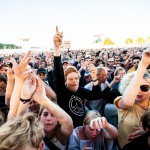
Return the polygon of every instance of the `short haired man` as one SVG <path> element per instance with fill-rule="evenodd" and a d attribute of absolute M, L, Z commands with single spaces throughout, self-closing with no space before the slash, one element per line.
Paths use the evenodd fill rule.
<path fill-rule="evenodd" d="M 132 60 L 133 66 L 132 68 L 127 71 L 127 73 L 130 73 L 137 70 L 139 62 L 141 61 L 141 58 L 138 56 L 134 56 Z"/>

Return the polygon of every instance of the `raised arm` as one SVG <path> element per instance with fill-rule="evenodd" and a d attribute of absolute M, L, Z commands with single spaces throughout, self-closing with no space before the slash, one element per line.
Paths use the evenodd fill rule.
<path fill-rule="evenodd" d="M 30 58 L 29 59 L 30 52 L 29 50 L 29 52 L 25 54 L 25 55 L 19 64 L 18 65 L 13 57 L 12 60 L 13 66 L 15 77 L 15 82 L 13 91 L 11 96 L 10 103 L 10 109 L 8 115 L 8 119 L 11 119 L 16 116 L 18 109 L 20 101 L 21 91 L 24 80 L 30 75 L 32 71 L 30 67 L 28 65 Z"/>
<path fill-rule="evenodd" d="M 105 117 L 98 117 L 90 121 L 90 126 L 92 129 L 96 129 L 101 130 L 102 128 L 105 129 L 105 134 L 104 134 L 106 139 L 116 139 L 117 138 L 119 134 L 118 135 L 118 130 L 112 125 L 108 123 Z"/>
<path fill-rule="evenodd" d="M 97 69 L 93 64 L 89 64 L 88 67 L 88 69 L 90 73 L 93 83 L 94 86 L 97 86 L 98 84 L 97 73 Z"/>
<path fill-rule="evenodd" d="M 149 48 L 144 51 L 143 50 L 142 57 L 142 58 L 138 66 L 138 68 L 133 78 L 125 90 L 121 99 L 118 103 L 118 107 L 122 109 L 126 109 L 133 106 L 135 102 L 135 99 L 139 90 L 141 82 L 142 79 L 147 67 L 149 66 L 150 62 L 150 48 Z"/>
<path fill-rule="evenodd" d="M 7 75 L 7 80 L 6 93 L 5 99 L 5 103 L 8 107 L 10 104 L 10 99 L 13 91 L 15 80 L 15 76 L 12 68 L 8 68 Z"/>
<path fill-rule="evenodd" d="M 61 43 L 62 45 L 63 36 L 63 32 L 59 32 L 57 25 L 56 27 L 56 33 L 53 38 L 54 46 L 54 56 L 60 56 L 60 52 L 59 50 Z"/>
<path fill-rule="evenodd" d="M 59 49 L 61 44 L 62 44 L 63 37 L 63 33 L 58 31 L 58 27 L 56 27 L 56 33 L 53 38 L 54 48 L 54 84 L 56 92 L 56 94 L 60 92 L 59 90 L 64 89 L 65 84 L 64 77 L 64 73 L 61 61 L 60 53 Z"/>
<path fill-rule="evenodd" d="M 26 112 L 28 112 L 29 104 L 30 101 L 32 96 L 35 91 L 36 87 L 36 78 L 34 74 L 30 75 L 28 78 L 27 77 L 23 83 L 22 89 L 21 92 L 21 99 L 17 113 L 17 115 L 22 115 Z"/>
<path fill-rule="evenodd" d="M 56 119 L 60 122 L 61 126 L 61 132 L 64 136 L 69 138 L 69 137 L 71 134 L 73 130 L 73 123 L 71 117 L 62 109 L 56 104 L 51 101 L 51 100 L 47 98 L 45 91 L 45 89 L 43 83 L 39 77 L 37 77 L 37 86 L 35 92 L 32 97 L 35 101 L 44 107 L 53 114 L 54 117 L 56 117 Z"/>
<path fill-rule="evenodd" d="M 52 101 L 57 102 L 57 98 L 56 94 L 51 87 L 44 82 L 43 81 L 45 89 L 47 97 L 49 97 Z"/>

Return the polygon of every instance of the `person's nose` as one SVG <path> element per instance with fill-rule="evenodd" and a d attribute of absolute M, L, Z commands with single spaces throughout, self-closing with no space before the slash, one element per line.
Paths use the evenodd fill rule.
<path fill-rule="evenodd" d="M 76 83 L 78 81 L 75 79 L 73 79 L 73 83 Z"/>
<path fill-rule="evenodd" d="M 96 130 L 93 130 L 92 135 L 94 136 L 98 135 L 97 134 Z"/>
<path fill-rule="evenodd" d="M 47 121 L 51 121 L 52 118 L 51 115 L 48 115 L 46 119 Z"/>

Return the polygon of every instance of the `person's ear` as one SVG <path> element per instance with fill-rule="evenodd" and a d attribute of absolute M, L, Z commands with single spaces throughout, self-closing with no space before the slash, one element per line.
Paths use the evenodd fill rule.
<path fill-rule="evenodd" d="M 44 142 L 42 141 L 39 146 L 39 149 L 37 150 L 43 150 L 44 144 Z"/>

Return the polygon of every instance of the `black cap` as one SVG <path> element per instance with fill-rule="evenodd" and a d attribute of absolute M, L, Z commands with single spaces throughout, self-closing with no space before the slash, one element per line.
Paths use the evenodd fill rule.
<path fill-rule="evenodd" d="M 68 65 L 68 60 L 66 59 L 62 61 L 62 64 L 67 63 Z"/>
<path fill-rule="evenodd" d="M 46 69 L 42 68 L 41 68 L 37 70 L 37 74 L 43 73 L 46 74 L 47 73 Z"/>

